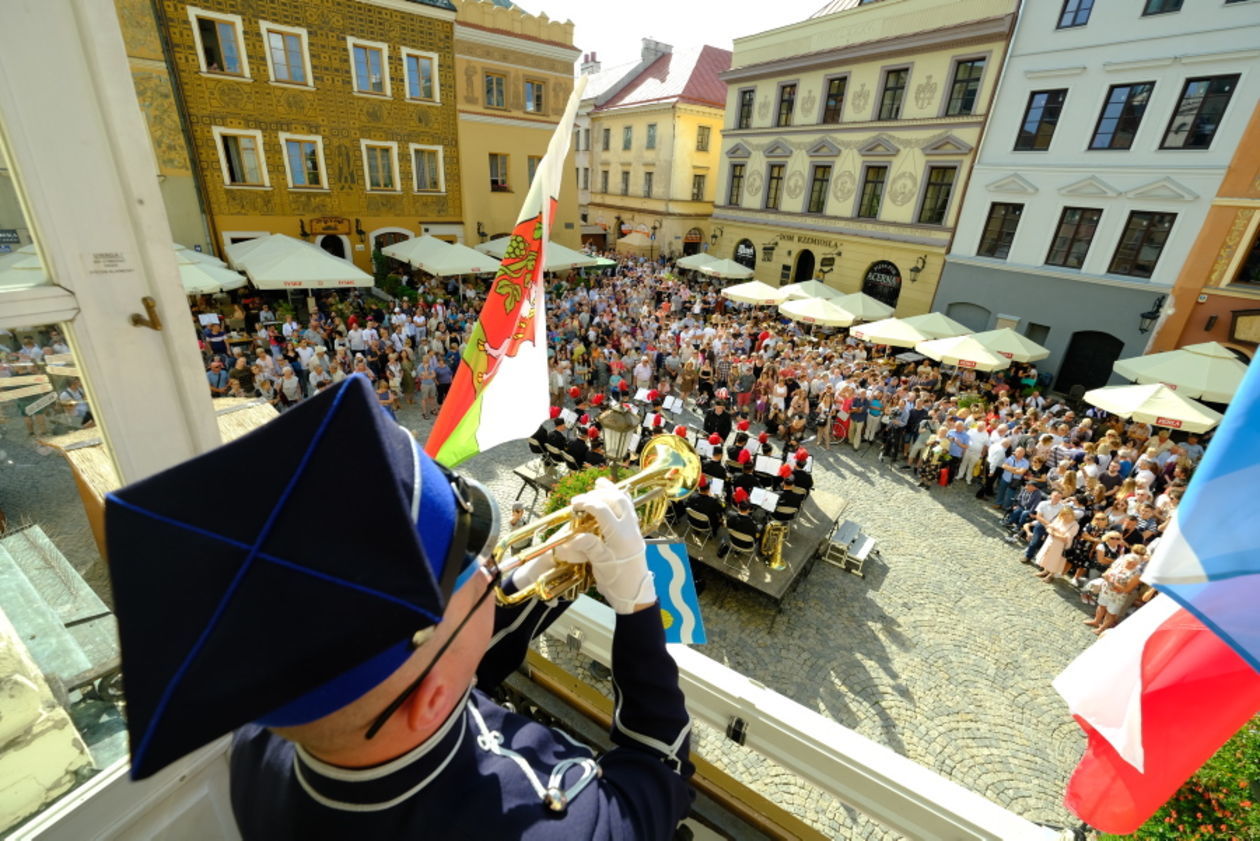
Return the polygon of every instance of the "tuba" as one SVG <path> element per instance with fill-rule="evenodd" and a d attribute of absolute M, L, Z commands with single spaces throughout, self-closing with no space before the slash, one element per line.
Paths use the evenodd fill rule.
<path fill-rule="evenodd" d="M 649 442 L 640 459 L 641 471 L 615 485 L 631 495 L 642 534 L 651 534 L 663 521 L 671 503 L 686 498 L 697 486 L 701 471 L 700 459 L 686 440 L 674 435 L 661 435 Z M 591 515 L 575 511 L 569 506 L 509 533 L 500 539 L 493 551 L 492 559 L 504 576 L 520 566 L 567 542 L 577 533 L 598 533 L 597 523 Z M 543 575 L 528 588 L 509 594 L 496 587 L 496 598 L 500 604 L 513 605 L 534 597 L 546 601 L 558 597 L 572 599 L 594 585 L 593 574 L 588 564 L 569 564 L 557 560 L 555 567 Z M 542 542 L 534 543 L 537 535 L 544 535 Z"/>
<path fill-rule="evenodd" d="M 764 526 L 761 539 L 760 551 L 764 561 L 772 570 L 782 570 L 787 566 L 782 558 L 782 550 L 789 524 L 787 522 L 771 521 Z"/>

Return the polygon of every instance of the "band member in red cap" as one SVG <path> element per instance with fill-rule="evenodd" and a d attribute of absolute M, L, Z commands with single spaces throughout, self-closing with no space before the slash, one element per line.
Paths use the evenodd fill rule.
<path fill-rule="evenodd" d="M 698 484 L 697 492 L 689 497 L 687 501 L 687 508 L 696 513 L 688 515 L 689 521 L 692 516 L 699 515 L 709 522 L 712 533 L 716 534 L 718 530 L 724 523 L 723 507 L 721 502 L 713 496 L 711 479 L 707 476 L 702 476 Z"/>
<path fill-rule="evenodd" d="M 725 556 L 731 549 L 731 535 L 736 535 L 746 547 L 750 544 L 755 546 L 760 534 L 760 529 L 752 515 L 752 511 L 750 503 L 750 493 L 742 488 L 738 488 L 733 491 L 732 497 L 734 510 L 726 515 L 726 523 L 727 537 L 720 546 L 717 553 L 719 558 Z"/>
<path fill-rule="evenodd" d="M 727 413 L 725 403 L 719 400 L 714 406 L 704 417 L 704 430 L 707 434 L 718 433 L 724 442 L 730 435 L 732 428 L 732 417 Z"/>
<path fill-rule="evenodd" d="M 793 460 L 793 477 L 797 488 L 807 495 L 812 491 L 813 485 L 812 474 L 806 468 L 810 458 L 807 450 L 800 448 L 795 452 Z"/>
<path fill-rule="evenodd" d="M 738 460 L 739 464 L 739 472 L 732 475 L 731 481 L 732 489 L 732 496 L 736 489 L 742 489 L 747 494 L 751 494 L 753 490 L 762 486 L 755 472 L 751 455 L 746 451 L 742 451 Z"/>
<path fill-rule="evenodd" d="M 686 439 L 687 435 L 688 429 L 686 425 L 677 425 L 674 430 L 674 434 L 682 438 Z"/>

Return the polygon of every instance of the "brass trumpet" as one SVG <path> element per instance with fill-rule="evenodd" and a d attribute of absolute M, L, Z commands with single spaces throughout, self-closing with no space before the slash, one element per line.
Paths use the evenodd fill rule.
<path fill-rule="evenodd" d="M 691 445 L 682 437 L 662 434 L 650 442 L 640 458 L 641 471 L 616 484 L 631 495 L 642 534 L 651 534 L 663 522 L 670 503 L 685 498 L 697 487 L 701 471 L 700 460 Z M 575 511 L 569 506 L 505 535 L 496 545 L 491 557 L 505 578 L 516 568 L 558 547 L 579 533 L 598 533 L 597 523 L 591 515 Z M 496 598 L 500 604 L 513 605 L 531 598 L 550 600 L 557 597 L 572 599 L 594 585 L 594 577 L 588 564 L 569 564 L 557 560 L 555 566 L 527 588 L 510 594 L 496 587 Z M 534 546 L 535 536 L 554 531 L 552 535 Z"/>

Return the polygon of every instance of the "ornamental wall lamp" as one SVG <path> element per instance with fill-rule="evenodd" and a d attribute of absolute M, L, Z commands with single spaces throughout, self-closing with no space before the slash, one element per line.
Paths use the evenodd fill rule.
<path fill-rule="evenodd" d="M 911 283 L 917 282 L 920 273 L 925 269 L 927 261 L 927 255 L 921 255 L 917 260 L 915 265 L 909 269 Z"/>
<path fill-rule="evenodd" d="M 1167 297 L 1166 295 L 1160 295 L 1154 302 L 1151 309 L 1139 315 L 1139 331 L 1142 335 L 1148 333 L 1158 321 L 1162 313 L 1162 309 Z"/>

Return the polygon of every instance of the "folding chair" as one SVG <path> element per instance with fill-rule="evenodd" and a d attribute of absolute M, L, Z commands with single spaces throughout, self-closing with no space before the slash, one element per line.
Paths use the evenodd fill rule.
<path fill-rule="evenodd" d="M 686 511 L 688 520 L 688 528 L 686 534 L 688 540 L 698 535 L 702 537 L 697 543 L 698 548 L 702 549 L 713 536 L 713 526 L 711 521 L 708 517 L 692 508 L 688 507 Z"/>
<path fill-rule="evenodd" d="M 746 571 L 757 547 L 757 542 L 755 536 L 741 532 L 727 530 L 727 537 L 730 544 L 730 548 L 726 556 L 721 559 L 723 564 L 740 572 Z"/>

